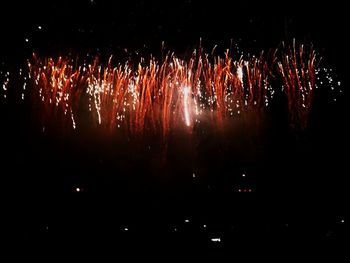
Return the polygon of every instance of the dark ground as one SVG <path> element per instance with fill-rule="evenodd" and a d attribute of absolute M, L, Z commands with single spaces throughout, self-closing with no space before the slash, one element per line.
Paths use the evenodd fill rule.
<path fill-rule="evenodd" d="M 136 151 L 127 144 L 120 145 L 101 138 L 98 133 L 92 135 L 77 133 L 64 137 L 58 132 L 50 135 L 39 133 L 40 129 L 32 124 L 28 106 L 15 99 L 1 100 L 1 186 L 4 223 L 1 228 L 10 235 L 6 242 L 15 248 L 18 254 L 28 247 L 29 254 L 48 253 L 48 262 L 73 250 L 78 257 L 94 254 L 99 258 L 106 255 L 118 258 L 122 255 L 142 256 L 141 247 L 150 255 L 156 256 L 166 251 L 169 258 L 187 250 L 199 255 L 209 252 L 220 255 L 252 257 L 255 250 L 267 246 L 262 255 L 274 256 L 277 251 L 283 253 L 285 258 L 293 257 L 315 245 L 315 257 L 336 249 L 343 250 L 349 242 L 348 168 L 349 130 L 347 123 L 347 68 L 346 9 L 334 4 L 319 6 L 292 3 L 288 6 L 246 3 L 228 5 L 219 0 L 208 4 L 198 1 L 155 2 L 135 1 L 125 3 L 97 1 L 69 1 L 0 5 L 2 11 L 8 15 L 0 17 L 0 26 L 3 46 L 0 53 L 1 70 L 14 70 L 34 51 L 41 55 L 64 55 L 70 52 L 82 54 L 91 53 L 107 57 L 111 53 L 126 57 L 125 48 L 145 54 L 159 54 L 161 42 L 165 41 L 167 47 L 186 58 L 202 37 L 204 46 L 209 50 L 218 43 L 218 54 L 229 47 L 231 37 L 244 51 L 256 53 L 260 50 L 278 46 L 281 40 L 291 40 L 294 36 L 301 41 L 312 41 L 324 59 L 323 63 L 337 72 L 344 94 L 336 103 L 329 99 L 326 91 L 319 90 L 308 128 L 302 133 L 291 133 L 283 112 L 271 110 L 270 120 L 260 135 L 251 139 L 244 131 L 224 142 L 208 133 L 196 143 L 194 149 L 186 146 L 186 139 L 176 139 L 169 152 L 166 163 L 158 163 L 156 147 L 144 147 Z M 240 187 L 252 188 L 253 193 L 238 193 Z M 221 243 L 213 243 L 211 238 L 221 237 Z"/>

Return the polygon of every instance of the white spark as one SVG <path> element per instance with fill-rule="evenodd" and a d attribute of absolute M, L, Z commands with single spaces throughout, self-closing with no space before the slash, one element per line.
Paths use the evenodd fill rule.
<path fill-rule="evenodd" d="M 189 87 L 185 87 L 183 88 L 184 100 L 184 112 L 185 122 L 187 126 L 190 126 L 191 122 L 190 124 L 190 120 L 189 103 L 189 97 L 190 89 Z"/>
<path fill-rule="evenodd" d="M 243 71 L 241 66 L 238 66 L 237 71 L 237 76 L 243 86 Z"/>

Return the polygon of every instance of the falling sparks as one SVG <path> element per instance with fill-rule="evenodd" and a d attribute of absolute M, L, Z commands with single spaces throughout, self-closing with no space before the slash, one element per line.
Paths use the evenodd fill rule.
<path fill-rule="evenodd" d="M 312 102 L 313 94 L 316 87 L 316 77 L 318 62 L 315 51 L 311 48 L 307 50 L 304 45 L 297 46 L 294 39 L 292 47 L 284 47 L 285 55 L 281 56 L 283 58 L 278 63 L 279 72 L 281 75 L 283 84 L 283 88 L 288 98 L 288 105 L 289 115 L 292 125 L 298 123 L 301 128 L 305 127 L 307 123 L 308 115 L 310 111 Z"/>
<path fill-rule="evenodd" d="M 4 80 L 2 85 L 3 93 L 4 93 L 3 96 L 6 100 L 7 97 L 7 94 L 6 94 L 8 90 L 8 87 L 10 79 L 9 76 L 10 78 L 10 72 L 6 72 L 4 75 Z M 2 73 L 1 71 L 0 73 Z"/>
<path fill-rule="evenodd" d="M 224 57 L 211 57 L 202 50 L 195 52 L 189 60 L 183 60 L 170 53 L 161 60 L 142 58 L 137 66 L 133 67 L 129 63 L 112 65 L 112 56 L 104 67 L 97 58 L 89 64 L 85 62 L 81 65 L 72 58 L 39 58 L 34 54 L 32 59 L 28 60 L 28 68 L 20 71 L 23 84 L 21 99 L 30 98 L 37 107 L 43 126 L 48 127 L 53 120 L 60 120 L 64 128 L 81 129 L 83 120 L 87 120 L 91 127 L 100 127 L 111 131 L 117 129 L 129 138 L 142 136 L 146 134 L 158 135 L 165 142 L 170 133 L 184 126 L 189 134 L 208 124 L 214 129 L 222 130 L 223 124 L 229 122 L 231 118 L 254 114 L 259 115 L 263 113 L 276 93 L 284 94 L 287 100 L 291 126 L 305 127 L 312 104 L 314 92 L 319 82 L 326 81 L 319 76 L 320 71 L 327 72 L 325 77 L 334 89 L 341 84 L 335 81 L 330 70 L 318 68 L 319 61 L 312 47 L 298 46 L 294 42 L 292 46 L 284 46 L 272 52 L 245 58 L 241 57 L 237 60 L 226 52 Z M 2 87 L 5 99 L 9 81 L 9 72 L 3 76 Z"/>

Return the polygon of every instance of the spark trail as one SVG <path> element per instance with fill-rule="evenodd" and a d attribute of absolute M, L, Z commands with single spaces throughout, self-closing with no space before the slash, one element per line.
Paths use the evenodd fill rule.
<path fill-rule="evenodd" d="M 97 58 L 89 64 L 79 65 L 80 61 L 68 57 L 50 58 L 39 58 L 35 54 L 28 61 L 28 67 L 25 73 L 21 71 L 23 82 L 22 98 L 30 99 L 44 127 L 53 122 L 61 122 L 65 129 L 81 129 L 91 127 L 100 127 L 109 131 L 120 130 L 128 137 L 139 137 L 148 134 L 156 135 L 165 140 L 171 132 L 181 129 L 190 132 L 199 128 L 203 115 L 208 125 L 216 129 L 223 129 L 223 124 L 233 118 L 247 114 L 260 114 L 268 108 L 276 93 L 283 94 L 287 100 L 288 111 L 291 125 L 305 128 L 317 83 L 317 75 L 320 70 L 318 57 L 312 46 L 296 45 L 295 41 L 291 46 L 282 45 L 279 49 L 261 53 L 258 57 L 250 56 L 246 58 L 233 56 L 228 49 L 223 57 L 206 54 L 202 48 L 194 51 L 188 60 L 182 59 L 170 52 L 160 60 L 151 57 L 148 61 L 142 58 L 136 67 L 127 62 L 113 66 L 112 56 L 104 67 Z M 7 92 L 9 79 L 6 72 L 2 89 Z"/>

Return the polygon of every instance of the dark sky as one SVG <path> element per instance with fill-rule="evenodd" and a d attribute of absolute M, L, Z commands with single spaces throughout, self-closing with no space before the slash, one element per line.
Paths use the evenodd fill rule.
<path fill-rule="evenodd" d="M 146 45 L 154 51 L 159 49 L 162 41 L 165 41 L 168 47 L 183 52 L 190 50 L 197 45 L 201 36 L 207 48 L 211 48 L 217 44 L 224 49 L 228 48 L 232 39 L 248 50 L 254 52 L 266 47 L 276 47 L 281 40 L 287 40 L 295 37 L 300 40 L 316 42 L 320 48 L 333 49 L 346 47 L 345 39 L 346 29 L 346 8 L 333 3 L 321 3 L 315 4 L 302 1 L 291 1 L 277 3 L 241 1 L 201 1 L 197 0 L 163 1 L 116 1 L 90 0 L 64 1 L 32 1 L 24 3 L 12 2 L 8 4 L 0 3 L 3 14 L 0 19 L 0 29 L 2 33 L 4 47 L 19 52 L 26 48 L 30 50 L 37 49 L 43 52 L 63 52 L 67 50 L 74 50 L 105 49 L 110 53 L 119 48 L 138 49 Z M 30 43 L 24 43 L 27 37 Z M 3 54 L 9 54 L 4 49 Z M 37 26 L 43 27 L 40 31 Z"/>
<path fill-rule="evenodd" d="M 1 176 L 9 210 L 4 213 L 15 226 L 2 225 L 11 231 L 10 236 L 26 246 L 32 243 L 42 251 L 43 244 L 32 242 L 37 239 L 45 245 L 50 241 L 63 239 L 75 248 L 78 243 L 99 243 L 103 238 L 116 237 L 124 244 L 125 233 L 119 231 L 133 220 L 144 227 L 146 236 L 155 235 L 150 225 L 158 228 L 159 233 L 176 223 L 177 217 L 183 223 L 184 216 L 191 215 L 220 228 L 226 227 L 223 232 L 240 244 L 243 237 L 250 243 L 248 232 L 252 236 L 261 234 L 264 243 L 267 234 L 278 242 L 282 236 L 289 243 L 292 237 L 309 245 L 308 241 L 344 232 L 339 226 L 348 208 L 348 186 L 347 181 L 348 158 L 344 150 L 349 148 L 349 131 L 347 127 L 348 45 L 348 11 L 346 0 L 340 5 L 333 1 L 320 1 L 316 4 L 305 1 L 279 1 L 272 4 L 262 0 L 257 4 L 249 0 L 233 1 L 178 0 L 146 1 L 61 0 L 57 1 L 0 1 L 1 70 L 17 71 L 33 51 L 42 56 L 66 55 L 70 52 L 85 55 L 89 52 L 107 56 L 128 48 L 128 52 L 143 50 L 148 54 L 160 52 L 162 41 L 180 56 L 190 54 L 202 37 L 204 47 L 209 50 L 218 43 L 218 53 L 230 47 L 230 39 L 239 44 L 244 51 L 256 53 L 266 48 L 276 48 L 282 39 L 289 41 L 294 37 L 303 42 L 312 42 L 322 57 L 326 67 L 335 69 L 346 95 L 336 103 L 330 104 L 328 98 L 316 102 L 309 131 L 298 136 L 272 126 L 267 142 L 258 141 L 264 151 L 257 150 L 257 161 L 251 163 L 235 148 L 226 153 L 218 150 L 214 136 L 204 143 L 203 150 L 195 156 L 199 161 L 196 172 L 204 178 L 197 181 L 192 178 L 193 169 L 188 157 L 175 152 L 168 167 L 173 177 L 163 177 L 162 170 L 155 175 L 151 167 L 154 160 L 148 155 L 133 156 L 132 148 L 129 155 L 110 145 L 106 147 L 97 144 L 99 137 L 95 137 L 98 150 L 94 149 L 93 139 L 74 134 L 71 141 L 60 137 L 53 139 L 31 130 L 29 113 L 18 100 L 1 106 L 3 148 L 2 171 L 10 176 Z M 232 192 L 232 183 L 242 180 L 241 173 L 243 168 L 248 171 L 248 181 L 258 185 L 259 194 L 251 199 L 238 198 Z M 188 241 L 190 248 L 194 242 L 192 229 L 197 229 L 196 223 L 188 227 L 187 234 L 179 237 L 179 242 Z M 230 215 L 234 218 L 235 230 L 230 229 Z M 139 236 L 128 237 L 131 244 Z M 291 227 L 287 235 L 282 231 L 286 231 L 289 222 Z M 82 187 L 82 193 L 76 193 L 76 187 Z M 235 155 L 242 159 L 242 163 L 236 160 Z M 59 248 L 54 256 L 62 253 Z M 179 148 L 187 143 L 180 142 Z"/>

